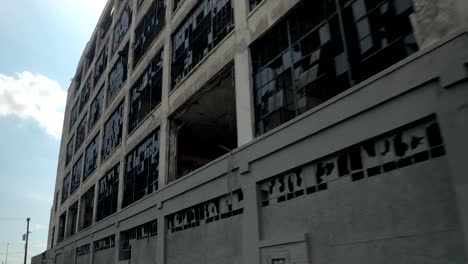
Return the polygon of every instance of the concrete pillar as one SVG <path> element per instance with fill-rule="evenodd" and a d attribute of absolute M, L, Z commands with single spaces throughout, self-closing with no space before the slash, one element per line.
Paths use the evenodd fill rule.
<path fill-rule="evenodd" d="M 166 262 L 166 223 L 165 218 L 163 214 L 159 214 L 157 230 L 157 238 L 156 259 L 156 263 L 161 264 L 167 263 Z"/>
<path fill-rule="evenodd" d="M 234 59 L 234 73 L 236 100 L 236 112 L 238 143 L 238 147 L 253 140 L 255 131 L 255 123 L 252 86 L 252 74 L 248 44 L 249 42 L 249 38 L 247 26 L 248 1 L 238 1 L 234 0 L 232 1 L 234 12 L 235 29 L 236 39 L 236 43 Z"/>
<path fill-rule="evenodd" d="M 244 197 L 244 210 L 242 224 L 242 241 L 243 263 L 260 263 L 260 253 L 259 249 L 258 244 L 260 237 L 259 225 L 258 198 L 257 190 L 255 182 L 253 179 L 249 180 L 249 184 L 243 187 Z M 247 177 L 254 178 L 249 174 L 243 176 Z"/>
<path fill-rule="evenodd" d="M 431 45 L 455 32 L 460 30 L 468 25 L 468 2 L 465 0 L 414 0 L 414 13 L 411 17 L 416 39 L 420 48 L 425 48 Z"/>

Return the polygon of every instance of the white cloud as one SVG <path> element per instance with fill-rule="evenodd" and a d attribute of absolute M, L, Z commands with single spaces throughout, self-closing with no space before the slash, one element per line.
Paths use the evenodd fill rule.
<path fill-rule="evenodd" d="M 26 71 L 21 73 L 17 73 L 16 76 L 8 76 L 0 73 L 0 116 L 4 116 L 13 115 L 25 119 L 31 118 L 37 121 L 40 126 L 49 134 L 56 138 L 60 138 L 63 122 L 64 109 L 66 101 L 66 94 L 57 82 L 39 74 L 34 74 Z"/>

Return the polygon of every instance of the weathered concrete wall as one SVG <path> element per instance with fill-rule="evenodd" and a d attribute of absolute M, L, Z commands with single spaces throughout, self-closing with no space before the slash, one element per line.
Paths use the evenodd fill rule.
<path fill-rule="evenodd" d="M 111 264 L 115 263 L 115 255 L 116 251 L 115 248 L 111 248 L 103 250 L 94 253 L 93 258 L 93 264 Z"/>
<path fill-rule="evenodd" d="M 138 240 L 134 240 L 131 245 L 132 251 L 131 263 L 140 264 L 155 264 L 157 263 L 156 258 L 157 238 L 155 237 L 150 237 L 150 238 Z"/>

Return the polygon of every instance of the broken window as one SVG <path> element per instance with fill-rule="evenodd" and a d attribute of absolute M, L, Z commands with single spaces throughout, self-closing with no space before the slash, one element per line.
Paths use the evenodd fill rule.
<path fill-rule="evenodd" d="M 98 252 L 104 250 L 115 247 L 115 235 L 112 235 L 96 241 L 94 241 L 93 246 L 94 252 Z"/>
<path fill-rule="evenodd" d="M 159 156 L 159 128 L 153 132 L 131 151 L 129 153 L 126 157 L 124 181 L 124 195 L 122 203 L 122 207 L 125 207 L 131 204 L 147 195 L 152 193 L 158 189 Z"/>
<path fill-rule="evenodd" d="M 87 122 L 87 113 L 85 113 L 83 118 L 79 124 L 77 128 L 76 134 L 75 147 L 75 152 L 79 149 L 85 140 L 86 136 Z"/>
<path fill-rule="evenodd" d="M 261 2 L 265 0 L 263 0 L 249 0 L 249 4 L 250 10 L 252 10 Z"/>
<path fill-rule="evenodd" d="M 133 1 L 129 0 L 131 1 L 127 1 L 127 3 L 123 10 L 121 15 L 114 28 L 112 44 L 112 54 L 116 51 L 129 29 L 132 22 L 132 9 Z"/>
<path fill-rule="evenodd" d="M 120 90 L 127 79 L 128 65 L 128 43 L 127 46 L 118 52 L 119 57 L 109 74 L 109 81 L 107 93 L 107 99 L 106 103 L 108 107 L 110 104 L 117 95 Z"/>
<path fill-rule="evenodd" d="M 350 58 L 353 76 L 356 81 L 362 81 L 368 78 L 412 54 L 418 50 L 409 16 L 413 13 L 413 0 L 351 0 L 341 5 L 344 27 Z"/>
<path fill-rule="evenodd" d="M 90 143 L 86 149 L 85 156 L 85 164 L 83 178 L 83 183 L 96 169 L 98 164 L 98 160 L 99 144 L 100 134 L 98 133 Z"/>
<path fill-rule="evenodd" d="M 95 64 L 94 79 L 94 83 L 97 84 L 97 83 L 103 74 L 107 66 L 108 57 L 108 53 L 109 45 L 110 44 L 106 43 L 103 48 L 103 49 L 97 59 Z"/>
<path fill-rule="evenodd" d="M 124 231 L 120 232 L 119 251 L 119 261 L 131 260 L 131 240 L 137 240 L 148 239 L 157 235 L 157 219 L 149 222 L 132 228 Z"/>
<path fill-rule="evenodd" d="M 237 147 L 236 111 L 235 94 L 232 69 L 230 66 L 228 70 L 223 71 L 196 94 L 192 98 L 192 99 L 171 117 L 170 148 L 171 152 L 170 163 L 170 175 L 175 178 L 179 178 L 199 168 L 234 149 Z"/>
<path fill-rule="evenodd" d="M 106 175 L 102 177 L 99 181 L 98 197 L 97 202 L 97 210 L 96 221 L 99 221 L 110 215 L 114 214 L 117 210 L 118 189 L 119 181 L 119 170 L 120 164 L 117 165 L 108 171 L 107 171 Z"/>
<path fill-rule="evenodd" d="M 62 191 L 61 203 L 63 204 L 67 199 L 69 195 L 70 183 L 70 173 L 68 173 L 64 178 L 63 180 Z"/>
<path fill-rule="evenodd" d="M 217 44 L 219 44 L 234 27 L 233 15 L 233 11 L 230 0 L 201 0 L 197 5 L 185 19 L 179 28 L 175 32 L 173 36 L 172 86 L 173 89 Z"/>
<path fill-rule="evenodd" d="M 109 30 L 110 26 L 112 25 L 112 21 L 113 17 L 112 15 L 115 7 L 115 4 L 114 4 L 108 8 L 103 15 L 103 20 L 101 24 L 101 29 L 100 34 L 101 32 L 101 38 L 104 38 Z"/>
<path fill-rule="evenodd" d="M 255 109 L 257 134 L 262 134 L 268 131 L 341 93 L 352 85 L 365 79 L 386 68 L 417 50 L 408 17 L 412 10 L 410 0 L 403 0 L 399 2 L 392 0 L 369 1 L 367 8 L 363 0 L 349 1 L 345 6 L 339 6 L 339 13 L 334 0 L 328 0 L 317 2 L 302 0 L 293 11 L 251 46 L 254 80 Z M 395 32 L 394 27 L 402 27 L 401 31 Z M 344 28 L 345 38 L 341 33 Z M 367 17 L 373 17 L 370 21 Z M 345 21 L 344 25 L 339 23 Z"/>
<path fill-rule="evenodd" d="M 58 236 L 57 241 L 59 242 L 63 241 L 63 240 L 65 237 L 66 218 L 66 213 L 67 212 L 64 212 L 59 218 L 59 223 Z"/>
<path fill-rule="evenodd" d="M 78 202 L 75 202 L 68 210 L 68 217 L 67 234 L 66 236 L 69 237 L 75 234 L 76 232 L 78 216 Z"/>
<path fill-rule="evenodd" d="M 90 244 L 86 244 L 82 246 L 76 248 L 76 254 L 78 257 L 88 255 L 90 254 Z"/>
<path fill-rule="evenodd" d="M 80 185 L 82 175 L 83 165 L 83 155 L 80 156 L 80 157 L 75 163 L 72 169 L 72 173 L 70 187 L 70 195 L 74 193 Z"/>
<path fill-rule="evenodd" d="M 80 98 L 79 109 L 79 113 L 81 113 L 84 108 L 85 105 L 88 101 L 91 94 L 93 83 L 92 77 L 92 73 L 90 73 L 89 76 L 84 85 L 82 88 Z"/>
<path fill-rule="evenodd" d="M 56 226 L 52 227 L 52 235 L 50 240 L 51 246 L 49 247 L 53 248 L 54 247 L 55 233 L 55 227 Z"/>
<path fill-rule="evenodd" d="M 71 130 L 74 125 L 76 122 L 78 118 L 79 112 L 79 99 L 73 106 L 71 111 L 70 118 L 69 130 Z"/>
<path fill-rule="evenodd" d="M 94 58 L 95 54 L 96 45 L 96 41 L 94 38 L 92 41 L 88 42 L 89 46 L 90 47 L 88 52 L 86 56 L 87 60 L 87 65 L 86 69 L 89 69 Z M 89 44 L 90 43 L 92 44 Z"/>
<path fill-rule="evenodd" d="M 59 192 L 56 192 L 54 200 L 54 211 L 56 212 L 58 208 L 59 194 Z"/>
<path fill-rule="evenodd" d="M 79 225 L 79 229 L 80 231 L 92 225 L 93 218 L 94 200 L 95 187 L 93 185 L 86 193 L 82 195 L 80 202 L 80 208 Z"/>
<path fill-rule="evenodd" d="M 73 134 L 67 145 L 66 156 L 65 162 L 65 166 L 66 168 L 71 161 L 73 157 L 74 151 L 74 147 L 75 139 Z"/>
<path fill-rule="evenodd" d="M 79 69 L 77 74 L 75 76 L 74 80 L 75 84 L 74 93 L 72 98 L 75 98 L 78 93 L 79 89 L 80 90 L 82 75 L 82 69 Z"/>
<path fill-rule="evenodd" d="M 167 216 L 167 228 L 169 232 L 173 233 L 197 227 L 204 224 L 208 224 L 228 218 L 237 216 L 243 213 L 243 203 L 244 197 L 242 189 L 237 190 L 232 192 L 210 200 L 182 210 Z"/>
<path fill-rule="evenodd" d="M 112 152 L 115 149 L 120 145 L 122 139 L 123 133 L 123 112 L 124 106 L 122 102 L 117 108 L 105 124 L 104 129 L 103 143 L 102 156 L 102 160 L 105 160 Z"/>
<path fill-rule="evenodd" d="M 137 26 L 135 30 L 134 58 L 133 64 L 135 67 L 149 48 L 151 44 L 156 38 L 165 25 L 165 19 L 166 5 L 165 0 L 154 0 L 147 12 L 141 20 L 141 21 Z"/>
<path fill-rule="evenodd" d="M 185 0 L 173 0 L 173 11 L 177 10 L 178 7 L 181 6 L 184 1 Z"/>
<path fill-rule="evenodd" d="M 154 57 L 142 74 L 130 90 L 130 103 L 128 128 L 130 134 L 149 114 L 161 102 L 162 84 L 163 50 Z"/>
<path fill-rule="evenodd" d="M 89 129 L 87 130 L 91 131 L 91 129 L 98 121 L 100 117 L 103 110 L 104 104 L 104 88 L 105 84 L 104 83 L 102 87 L 96 96 L 91 103 L 89 113 Z"/>

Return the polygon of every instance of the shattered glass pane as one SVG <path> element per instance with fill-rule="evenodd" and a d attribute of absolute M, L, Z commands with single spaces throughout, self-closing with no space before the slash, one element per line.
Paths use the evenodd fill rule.
<path fill-rule="evenodd" d="M 124 9 L 121 15 L 114 28 L 112 47 L 112 53 L 114 53 L 117 49 L 128 31 L 132 22 L 132 9 L 133 1 L 129 0 L 124 8 Z"/>
<path fill-rule="evenodd" d="M 111 105 L 110 104 L 117 95 L 120 90 L 127 79 L 128 65 L 128 45 L 121 51 L 119 51 L 119 57 L 109 74 L 109 81 L 107 93 L 107 106 Z"/>
<path fill-rule="evenodd" d="M 108 216 L 109 216 L 117 211 L 118 188 L 119 182 L 119 172 L 120 164 L 117 164 L 104 175 L 99 181 L 97 207 L 97 211 L 96 220 L 99 221 Z"/>
<path fill-rule="evenodd" d="M 101 116 L 102 110 L 103 112 L 104 102 L 104 89 L 105 83 L 91 103 L 90 108 L 89 115 L 89 129 L 87 130 L 91 131 L 92 127 L 97 123 Z"/>
<path fill-rule="evenodd" d="M 98 163 L 98 158 L 99 144 L 100 134 L 98 133 L 90 143 L 86 149 L 85 156 L 85 165 L 84 169 L 83 182 L 96 170 Z"/>
<path fill-rule="evenodd" d="M 72 169 L 72 173 L 70 187 L 70 195 L 74 193 L 78 188 L 80 185 L 81 180 L 82 176 L 83 168 L 83 154 L 75 163 Z"/>
<path fill-rule="evenodd" d="M 105 160 L 112 152 L 116 147 L 120 145 L 122 139 L 123 133 L 123 118 L 124 106 L 122 102 L 117 108 L 105 124 L 104 129 L 103 145 L 102 154 L 102 160 Z"/>

